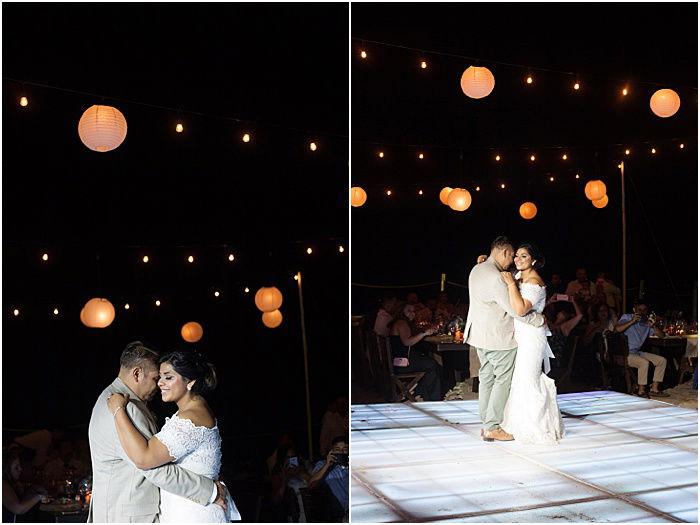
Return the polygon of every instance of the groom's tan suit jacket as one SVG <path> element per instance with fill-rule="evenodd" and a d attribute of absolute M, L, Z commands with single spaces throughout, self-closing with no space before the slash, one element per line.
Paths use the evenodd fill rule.
<path fill-rule="evenodd" d="M 138 470 L 124 451 L 119 441 L 113 416 L 108 410 L 107 399 L 113 393 L 129 394 L 131 400 L 125 409 L 133 423 L 145 438 L 149 439 L 158 431 L 157 422 L 145 403 L 118 378 L 101 393 L 93 409 L 89 426 L 89 439 L 93 473 L 93 487 L 88 522 L 127 522 L 150 523 L 158 521 L 160 498 L 159 487 L 203 505 L 208 504 L 214 492 L 214 481 L 172 464 L 168 464 L 149 470 Z"/>
<path fill-rule="evenodd" d="M 514 350 L 517 346 L 514 336 L 514 329 L 513 318 L 534 326 L 541 326 L 544 322 L 543 316 L 536 312 L 531 312 L 521 318 L 513 310 L 510 303 L 507 286 L 501 275 L 501 269 L 493 258 L 489 257 L 485 262 L 476 265 L 469 274 L 469 295 L 470 301 L 464 336 L 464 342 L 474 347 L 489 350 Z"/>

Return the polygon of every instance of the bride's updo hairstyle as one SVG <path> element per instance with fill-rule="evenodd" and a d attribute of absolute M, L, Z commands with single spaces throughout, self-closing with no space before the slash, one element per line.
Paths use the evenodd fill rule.
<path fill-rule="evenodd" d="M 179 375 L 181 375 L 186 383 L 193 380 L 195 381 L 191 392 L 195 394 L 200 394 L 205 391 L 213 390 L 217 384 L 217 378 L 215 368 L 212 363 L 209 363 L 197 352 L 175 351 L 160 358 L 159 363 L 168 362 Z"/>
<path fill-rule="evenodd" d="M 537 270 L 543 267 L 545 263 L 545 258 L 543 254 L 534 244 L 528 243 L 521 243 L 517 249 L 525 249 L 534 261 L 533 268 Z"/>

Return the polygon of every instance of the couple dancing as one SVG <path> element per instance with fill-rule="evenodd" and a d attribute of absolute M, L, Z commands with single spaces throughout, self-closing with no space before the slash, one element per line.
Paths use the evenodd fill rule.
<path fill-rule="evenodd" d="M 221 463 L 221 440 L 216 419 L 201 393 L 216 386 L 215 368 L 196 352 L 173 352 L 162 357 L 139 342 L 132 342 L 122 351 L 119 375 L 100 395 L 93 409 L 89 426 L 89 436 L 93 473 L 93 487 L 88 522 L 228 522 L 242 519 L 225 486 L 218 480 Z M 177 403 L 178 410 L 158 432 L 156 420 L 146 404 L 158 391 L 163 401 Z"/>
<path fill-rule="evenodd" d="M 481 434 L 484 441 L 516 441 L 534 444 L 556 444 L 563 435 L 564 429 L 556 398 L 555 382 L 545 374 L 549 371 L 549 357 L 553 357 L 547 341 L 547 328 L 542 312 L 546 302 L 546 288 L 536 270 L 544 265 L 544 257 L 532 244 L 521 244 L 515 252 L 507 237 L 500 236 L 492 242 L 490 256 L 481 255 L 469 276 L 470 307 L 466 324 L 464 341 L 476 349 L 480 361 L 479 380 L 479 411 L 483 426 Z M 514 276 L 508 270 L 513 262 L 518 272 Z"/>

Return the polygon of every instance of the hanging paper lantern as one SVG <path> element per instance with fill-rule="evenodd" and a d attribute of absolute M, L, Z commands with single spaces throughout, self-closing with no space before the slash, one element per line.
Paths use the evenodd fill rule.
<path fill-rule="evenodd" d="M 188 342 L 193 343 L 198 341 L 202 338 L 203 334 L 203 328 L 199 323 L 195 322 L 188 322 L 182 326 L 181 331 L 181 335 L 184 340 Z"/>
<path fill-rule="evenodd" d="M 588 182 L 585 187 L 585 193 L 586 197 L 590 200 L 597 200 L 601 198 L 606 195 L 606 185 L 600 180 L 594 180 Z"/>
<path fill-rule="evenodd" d="M 471 98 L 478 99 L 488 96 L 494 88 L 495 84 L 495 79 L 490 70 L 484 67 L 471 66 L 464 71 L 460 83 L 463 93 Z"/>
<path fill-rule="evenodd" d="M 458 188 L 454 188 L 450 193 L 448 197 L 447 203 L 450 208 L 456 211 L 464 211 L 470 207 L 472 200 L 470 193 L 466 189 Z"/>
<path fill-rule="evenodd" d="M 599 208 L 603 208 L 607 205 L 609 200 L 607 194 L 600 199 L 594 200 L 593 199 L 592 203 L 594 207 Z"/>
<path fill-rule="evenodd" d="M 81 320 L 85 326 L 93 328 L 104 328 L 110 325 L 113 321 L 115 317 L 115 310 L 110 301 L 104 298 L 93 298 L 86 303 L 81 313 Z"/>
<path fill-rule="evenodd" d="M 365 203 L 367 199 L 367 195 L 365 191 L 360 187 L 351 187 L 351 205 L 354 207 L 360 207 Z"/>
<path fill-rule="evenodd" d="M 256 294 L 254 299 L 257 308 L 263 312 L 270 312 L 279 309 L 283 301 L 282 293 L 275 287 L 262 287 Z"/>
<path fill-rule="evenodd" d="M 90 149 L 94 151 L 103 152 L 114 150 L 124 141 L 127 133 L 127 123 L 122 113 L 117 109 L 111 106 L 93 105 L 85 111 L 80 119 L 78 127 L 78 131 L 81 141 Z"/>
<path fill-rule="evenodd" d="M 440 200 L 443 204 L 448 205 L 448 199 L 450 192 L 452 192 L 453 188 L 449 187 L 444 187 L 440 192 L 439 196 Z"/>
<path fill-rule="evenodd" d="M 537 213 L 537 208 L 535 204 L 531 202 L 525 202 L 520 206 L 519 211 L 520 214 L 524 219 L 529 220 L 535 217 Z"/>
<path fill-rule="evenodd" d="M 264 312 L 262 315 L 262 320 L 264 325 L 269 328 L 274 328 L 278 327 L 281 323 L 283 319 L 283 317 L 280 311 L 278 309 L 268 312 Z"/>
<path fill-rule="evenodd" d="M 678 94 L 674 91 L 670 89 L 662 89 L 655 92 L 650 99 L 650 107 L 654 114 L 660 117 L 665 118 L 673 116 L 678 111 L 681 102 Z"/>

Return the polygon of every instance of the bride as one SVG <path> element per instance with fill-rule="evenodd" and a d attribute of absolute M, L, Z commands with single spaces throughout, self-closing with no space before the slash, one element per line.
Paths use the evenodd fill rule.
<path fill-rule="evenodd" d="M 550 370 L 548 357 L 554 357 L 547 342 L 547 326 L 536 327 L 520 322 L 514 323 L 515 337 L 518 346 L 510 392 L 504 411 L 504 417 L 501 427 L 513 436 L 518 442 L 536 444 L 557 444 L 565 432 L 557 402 L 555 382 L 545 374 Z M 546 302 L 546 287 L 536 270 L 544 266 L 544 256 L 533 244 L 523 243 L 518 247 L 513 261 L 518 271 L 515 276 L 507 271 L 501 273 L 508 287 L 509 299 L 514 312 L 521 316 L 532 310 L 542 313 Z"/>
<path fill-rule="evenodd" d="M 158 383 L 163 401 L 177 403 L 179 409 L 171 418 L 167 418 L 163 428 L 148 441 L 143 437 L 132 423 L 124 409 L 129 401 L 128 395 L 114 394 L 108 398 L 108 407 L 114 418 L 120 442 L 126 453 L 138 468 L 146 470 L 173 462 L 191 471 L 218 480 L 221 463 L 221 439 L 216 419 L 201 393 L 216 387 L 216 376 L 213 365 L 204 361 L 200 354 L 192 352 L 174 352 L 160 358 L 160 378 Z M 229 493 L 227 500 L 227 511 L 215 504 L 203 506 L 180 496 L 161 490 L 160 522 L 197 522 L 201 523 L 228 522 L 241 519 Z"/>

